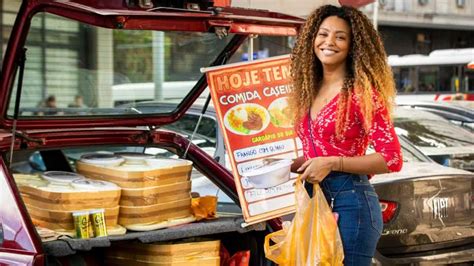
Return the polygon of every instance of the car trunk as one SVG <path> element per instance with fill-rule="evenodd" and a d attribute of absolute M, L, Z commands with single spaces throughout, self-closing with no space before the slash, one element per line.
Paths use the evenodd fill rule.
<path fill-rule="evenodd" d="M 195 217 L 175 216 L 165 220 L 161 206 L 165 206 L 173 214 L 177 205 L 169 203 L 149 203 L 157 208 L 144 214 L 155 213 L 153 224 L 164 223 L 155 228 L 133 229 L 95 238 L 67 238 L 65 232 L 75 236 L 74 213 L 83 213 L 82 226 L 89 218 L 89 211 L 102 210 L 109 221 L 118 222 L 117 214 L 107 213 L 108 209 L 126 209 L 125 205 L 117 205 L 116 195 L 106 206 L 104 194 L 89 201 L 85 200 L 96 189 L 90 188 L 77 192 L 60 191 L 50 197 L 27 192 L 28 188 L 39 190 L 30 185 L 39 179 L 44 186 L 44 171 L 65 171 L 72 175 L 77 169 L 67 149 L 73 149 L 82 156 L 95 147 L 98 154 L 101 149 L 137 147 L 144 149 L 161 149 L 168 157 L 179 157 L 192 162 L 193 167 L 211 181 L 234 202 L 238 200 L 232 174 L 204 151 L 192 142 L 192 137 L 157 129 L 179 120 L 207 87 L 206 79 L 199 69 L 241 60 L 242 52 L 237 51 L 248 36 L 282 40 L 297 33 L 304 19 L 267 11 L 228 7 L 202 8 L 198 4 L 178 6 L 137 6 L 138 1 L 109 0 L 105 1 L 76 0 L 70 1 L 41 0 L 23 2 L 17 15 L 3 63 L 0 83 L 0 198 L 7 208 L 0 208 L 0 264 L 16 262 L 24 257 L 30 265 L 43 256 L 58 257 L 81 255 L 88 252 L 105 253 L 105 248 L 122 241 L 149 243 L 203 237 L 221 240 L 231 253 L 240 250 L 252 250 L 251 265 L 261 265 L 264 261 L 262 241 L 269 227 L 278 228 L 278 219 L 242 227 L 244 220 L 240 213 L 204 222 L 189 223 Z M 115 106 L 122 101 L 137 102 L 146 99 L 161 100 L 173 103 L 171 108 L 147 114 Z M 55 229 L 54 238 L 46 239 L 36 231 L 34 220 Z M 191 209 L 191 192 L 187 185 L 184 195 L 186 215 Z M 35 168 L 35 154 L 39 154 L 46 168 L 42 170 Z M 176 176 L 170 174 L 168 181 L 178 183 Z M 37 33 L 41 31 L 44 39 L 38 42 Z M 126 87 L 125 91 L 116 89 L 118 84 Z M 169 221 L 183 223 L 178 228 Z M 73 195 L 78 200 L 70 200 L 67 195 Z M 163 191 L 166 183 L 147 188 L 162 186 Z M 156 192 L 152 200 L 159 200 Z M 195 1 L 203 4 L 213 1 Z M 71 206 L 82 202 L 84 206 Z M 142 205 L 134 207 L 146 210 Z M 157 158 L 163 154 L 153 153 Z M 134 64 L 128 59 L 137 59 Z M 110 181 L 118 176 L 109 176 Z M 143 196 L 143 202 L 150 198 Z"/>
<path fill-rule="evenodd" d="M 395 177 L 396 182 L 386 180 L 383 175 L 374 179 L 374 185 L 379 195 L 381 201 L 396 203 L 396 208 L 391 210 L 394 216 L 385 223 L 383 233 L 378 245 L 379 252 L 386 256 L 446 248 L 461 245 L 468 242 L 472 242 L 474 238 L 472 200 L 474 181 L 474 175 L 467 172 L 426 163 L 417 163 L 404 168 L 403 172 L 408 171 L 412 174 L 401 173 Z"/>

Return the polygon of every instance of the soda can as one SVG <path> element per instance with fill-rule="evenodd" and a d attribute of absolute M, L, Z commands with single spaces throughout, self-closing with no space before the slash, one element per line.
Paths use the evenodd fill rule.
<path fill-rule="evenodd" d="M 108 236 L 107 231 L 105 219 L 105 214 L 104 209 L 98 209 L 96 210 L 91 210 L 90 213 L 94 235 L 96 237 Z"/>
<path fill-rule="evenodd" d="M 85 239 L 86 239 L 90 238 L 89 229 L 90 224 L 89 217 L 89 212 L 87 211 L 76 211 L 78 212 L 73 212 L 74 226 L 75 228 L 76 238 Z"/>

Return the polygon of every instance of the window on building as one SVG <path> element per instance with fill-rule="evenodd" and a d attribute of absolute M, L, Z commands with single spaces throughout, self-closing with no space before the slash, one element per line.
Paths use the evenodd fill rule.
<path fill-rule="evenodd" d="M 10 36 L 11 32 L 16 16 L 18 10 L 21 3 L 22 2 L 18 0 L 13 1 L 0 1 L 0 38 L 0 42 L 1 46 L 0 46 L 2 58 L 3 59 L 8 41 Z"/>
<path fill-rule="evenodd" d="M 442 92 L 446 92 L 453 91 L 452 80 L 455 75 L 456 77 L 456 67 L 454 66 L 440 66 L 439 69 L 439 88 L 438 90 Z"/>
<path fill-rule="evenodd" d="M 437 90 L 438 86 L 438 67 L 434 66 L 423 66 L 419 68 L 419 72 L 418 91 L 421 92 L 433 92 Z"/>
<path fill-rule="evenodd" d="M 54 95 L 58 102 L 68 101 L 72 100 L 77 93 L 77 89 L 82 81 L 78 75 L 80 62 L 86 52 L 81 45 L 82 30 L 79 23 L 69 20 L 65 20 L 53 15 L 43 13 L 39 13 L 32 19 L 29 34 L 25 46 L 27 49 L 26 55 L 27 59 L 25 66 L 25 77 L 23 83 L 23 92 L 21 98 L 22 105 L 32 107 L 44 105 L 44 100 L 50 96 Z"/>
<path fill-rule="evenodd" d="M 418 2 L 420 5 L 424 5 L 428 4 L 429 0 L 418 0 Z"/>
<path fill-rule="evenodd" d="M 456 6 L 459 8 L 464 8 L 465 4 L 465 0 L 456 0 Z"/>

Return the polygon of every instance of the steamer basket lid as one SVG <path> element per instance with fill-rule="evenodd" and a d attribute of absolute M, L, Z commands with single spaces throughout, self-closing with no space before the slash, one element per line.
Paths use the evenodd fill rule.
<path fill-rule="evenodd" d="M 70 183 L 74 180 L 79 179 L 85 179 L 85 177 L 79 174 L 71 172 L 59 171 L 47 171 L 42 174 L 43 179 L 56 183 Z"/>
<path fill-rule="evenodd" d="M 121 164 L 124 160 L 124 159 L 119 156 L 109 153 L 88 153 L 90 154 L 85 154 L 81 156 L 80 161 L 87 164 L 99 165 L 108 166 L 116 166 Z"/>
<path fill-rule="evenodd" d="M 115 153 L 115 155 L 119 156 L 125 159 L 125 162 L 128 164 L 146 164 L 145 160 L 148 159 L 154 158 L 155 157 L 154 155 L 141 153 L 135 152 L 117 152 L 119 153 Z"/>
<path fill-rule="evenodd" d="M 134 152 L 118 152 L 113 154 L 122 157 L 126 159 L 128 158 L 141 159 L 146 159 L 153 158 L 156 156 L 149 154 Z"/>
<path fill-rule="evenodd" d="M 183 159 L 165 158 L 153 158 L 151 159 L 146 159 L 146 163 L 150 166 L 156 168 L 170 168 L 180 166 L 187 166 L 192 165 L 192 161 L 187 160 Z"/>

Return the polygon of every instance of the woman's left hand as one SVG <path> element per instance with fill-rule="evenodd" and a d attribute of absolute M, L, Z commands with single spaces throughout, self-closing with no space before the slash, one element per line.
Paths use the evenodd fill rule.
<path fill-rule="evenodd" d="M 333 170 L 334 166 L 334 162 L 337 157 L 316 157 L 308 160 L 302 164 L 300 168 L 298 168 L 297 172 L 303 172 L 300 177 L 301 179 L 311 183 L 316 183 L 320 182 Z"/>

